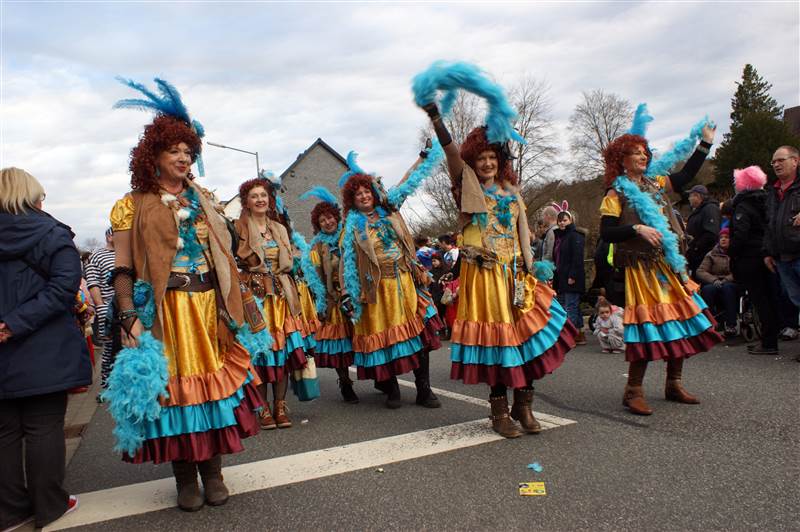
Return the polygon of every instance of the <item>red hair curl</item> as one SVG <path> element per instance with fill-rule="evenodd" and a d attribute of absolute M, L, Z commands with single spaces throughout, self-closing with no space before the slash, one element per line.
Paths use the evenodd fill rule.
<path fill-rule="evenodd" d="M 335 218 L 337 222 L 341 222 L 341 212 L 338 206 L 332 204 L 327 202 L 320 202 L 311 210 L 311 222 L 315 234 L 320 232 L 321 228 L 319 223 L 319 219 L 323 214 L 331 216 Z"/>
<path fill-rule="evenodd" d="M 504 181 L 514 186 L 518 185 L 519 179 L 514 171 L 510 160 L 508 160 L 502 148 L 502 145 L 498 143 L 490 144 L 487 139 L 485 125 L 474 129 L 469 133 L 461 146 L 460 151 L 461 158 L 471 167 L 475 169 L 475 162 L 480 154 L 485 151 L 493 151 L 496 155 L 498 159 L 498 177 L 500 181 Z"/>
<path fill-rule="evenodd" d="M 356 209 L 355 204 L 355 194 L 360 187 L 365 187 L 371 192 L 374 202 L 374 206 L 379 206 L 379 199 L 372 187 L 373 176 L 362 174 L 355 174 L 348 179 L 342 190 L 343 202 L 345 213 L 349 212 L 351 210 Z"/>
<path fill-rule="evenodd" d="M 158 193 L 159 189 L 156 160 L 160 154 L 171 147 L 183 142 L 188 146 L 192 153 L 191 162 L 195 162 L 202 149 L 201 140 L 195 131 L 187 124 L 181 120 L 171 116 L 161 114 L 156 117 L 151 124 L 146 126 L 138 144 L 131 150 L 129 168 L 131 175 L 131 189 L 137 191 Z M 190 179 L 194 178 L 189 174 Z"/>
<path fill-rule="evenodd" d="M 624 134 L 613 141 L 604 149 L 602 154 L 605 162 L 604 179 L 605 187 L 611 187 L 616 177 L 624 174 L 625 170 L 623 164 L 624 158 L 635 148 L 640 146 L 644 147 L 648 160 L 648 165 L 652 158 L 652 153 L 645 138 L 638 135 L 628 134 Z"/>
<path fill-rule="evenodd" d="M 278 220 L 274 190 L 272 184 L 269 180 L 262 177 L 258 177 L 244 182 L 240 185 L 238 195 L 242 209 L 247 209 L 247 198 L 251 190 L 257 187 L 263 187 L 268 194 L 269 198 L 269 204 L 267 212 L 267 216 L 274 220 Z"/>

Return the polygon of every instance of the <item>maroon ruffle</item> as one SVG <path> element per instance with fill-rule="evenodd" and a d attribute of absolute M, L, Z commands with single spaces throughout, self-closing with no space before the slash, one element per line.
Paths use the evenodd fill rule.
<path fill-rule="evenodd" d="M 314 355 L 316 366 L 319 368 L 343 368 L 345 369 L 352 365 L 354 361 L 354 354 L 351 352 L 335 355 L 331 355 L 317 352 Z"/>
<path fill-rule="evenodd" d="M 491 386 L 502 384 L 512 388 L 526 387 L 531 380 L 538 380 L 551 373 L 561 366 L 565 358 L 566 353 L 575 347 L 575 338 L 578 330 L 567 320 L 565 325 L 554 345 L 532 361 L 520 366 L 509 368 L 498 365 L 465 364 L 458 362 L 452 362 L 450 379 L 460 380 L 467 384 L 474 384 L 485 383 Z"/>
<path fill-rule="evenodd" d="M 243 387 L 245 396 L 234 412 L 237 421 L 237 425 L 200 433 L 192 433 L 154 439 L 145 440 L 142 446 L 133 457 L 123 453 L 123 461 L 134 463 L 152 462 L 156 464 L 177 460 L 193 462 L 205 461 L 222 454 L 232 454 L 244 450 L 241 440 L 257 434 L 260 430 L 257 410 L 265 406 L 256 388 L 251 382 Z"/>
<path fill-rule="evenodd" d="M 438 314 L 425 321 L 424 327 L 420 335 L 420 337 L 424 347 L 424 351 L 429 352 L 440 349 L 442 345 L 438 333 L 445 328 L 444 324 Z"/>
<path fill-rule="evenodd" d="M 357 367 L 357 376 L 359 380 L 369 380 L 382 381 L 387 380 L 395 376 L 404 374 L 412 371 L 420 366 L 419 357 L 419 352 L 415 354 L 395 360 L 387 364 L 371 367 Z"/>
<path fill-rule="evenodd" d="M 665 360 L 687 358 L 712 349 L 715 345 L 724 341 L 723 337 L 718 333 L 713 325 L 697 336 L 666 342 L 626 343 L 625 358 L 626 362 Z M 712 324 L 716 323 L 707 308 L 702 312 L 711 320 Z"/>
<path fill-rule="evenodd" d="M 283 367 L 273 366 L 263 366 L 255 365 L 253 366 L 262 382 L 263 383 L 273 383 L 282 381 L 287 373 L 306 367 L 307 361 L 306 354 L 300 347 L 291 352 L 286 362 Z"/>

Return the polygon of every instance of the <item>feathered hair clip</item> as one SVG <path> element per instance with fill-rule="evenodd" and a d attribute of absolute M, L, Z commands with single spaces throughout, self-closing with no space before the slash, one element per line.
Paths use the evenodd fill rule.
<path fill-rule="evenodd" d="M 349 179 L 353 176 L 358 174 L 367 175 L 371 177 L 372 188 L 378 199 L 378 205 L 388 206 L 388 195 L 381 178 L 373 173 L 367 173 L 358 165 L 357 160 L 358 154 L 354 151 L 350 151 L 347 156 L 347 161 L 348 169 L 340 178 L 338 182 L 339 189 L 343 188 Z"/>
<path fill-rule="evenodd" d="M 306 200 L 314 198 L 322 202 L 328 203 L 334 206 L 339 207 L 337 198 L 323 186 L 316 186 L 299 196 L 299 200 Z"/>
<path fill-rule="evenodd" d="M 121 83 L 143 94 L 146 99 L 136 98 L 121 99 L 114 104 L 113 108 L 129 108 L 150 111 L 157 115 L 161 114 L 171 116 L 184 122 L 202 139 L 205 135 L 204 128 L 200 122 L 192 119 L 177 89 L 165 80 L 158 78 L 154 78 L 158 94 L 150 90 L 142 84 L 135 81 L 117 76 L 116 79 Z M 204 176 L 204 167 L 200 153 L 197 157 L 198 172 L 200 176 Z"/>
<path fill-rule="evenodd" d="M 733 173 L 734 175 L 734 185 L 736 192 L 740 192 L 748 190 L 757 190 L 763 188 L 767 181 L 767 176 L 759 166 L 754 165 L 743 169 L 735 169 Z"/>

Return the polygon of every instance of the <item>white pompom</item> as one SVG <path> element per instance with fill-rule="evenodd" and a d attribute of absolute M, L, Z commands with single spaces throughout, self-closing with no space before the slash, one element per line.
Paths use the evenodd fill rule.
<path fill-rule="evenodd" d="M 190 211 L 186 208 L 182 208 L 177 211 L 177 215 L 180 220 L 186 220 L 188 219 L 190 215 Z"/>
<path fill-rule="evenodd" d="M 178 237 L 177 244 L 177 249 L 183 249 L 184 245 L 184 239 L 183 241 L 182 237 Z"/>
<path fill-rule="evenodd" d="M 177 201 L 177 197 L 174 195 L 167 193 L 163 193 L 161 196 L 161 201 L 166 205 L 174 201 Z"/>

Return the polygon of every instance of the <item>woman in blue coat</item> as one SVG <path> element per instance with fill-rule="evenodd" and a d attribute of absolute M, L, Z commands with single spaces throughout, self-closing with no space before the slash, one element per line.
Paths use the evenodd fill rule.
<path fill-rule="evenodd" d="M 64 418 L 66 411 L 68 389 L 90 384 L 92 374 L 86 343 L 73 311 L 81 277 L 81 263 L 70 229 L 40 210 L 45 193 L 36 179 L 25 171 L 15 168 L 0 169 L 0 277 L 0 472 L 0 530 L 11 529 L 32 521 L 37 528 L 45 526 L 77 507 L 77 500 L 63 489 L 65 466 Z M 25 448 L 25 461 L 23 465 L 23 440 Z"/>
<path fill-rule="evenodd" d="M 558 229 L 555 230 L 555 240 L 553 254 L 556 267 L 553 282 L 553 287 L 556 291 L 558 300 L 566 310 L 569 319 L 579 332 L 575 342 L 580 346 L 586 343 L 583 331 L 583 319 L 579 307 L 581 297 L 585 291 L 584 249 L 585 245 L 584 234 L 576 229 L 572 214 L 565 210 L 558 213 L 557 218 Z"/>

